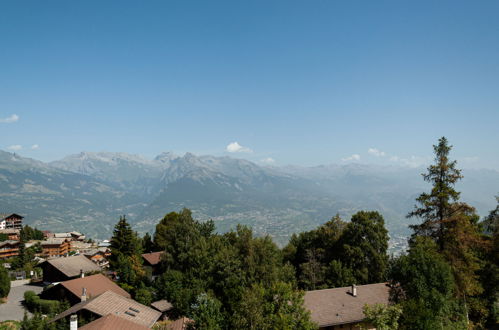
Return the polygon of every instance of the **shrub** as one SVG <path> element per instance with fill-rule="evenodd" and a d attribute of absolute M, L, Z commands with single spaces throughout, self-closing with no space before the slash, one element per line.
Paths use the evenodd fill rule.
<path fill-rule="evenodd" d="M 0 298 L 7 297 L 10 291 L 11 285 L 10 279 L 8 275 L 7 270 L 2 266 L 4 265 L 0 264 Z"/>
<path fill-rule="evenodd" d="M 38 312 L 44 314 L 56 314 L 60 309 L 60 301 L 41 299 L 35 292 L 31 291 L 26 291 L 24 294 L 24 298 L 26 306 L 30 312 L 34 313 Z"/>

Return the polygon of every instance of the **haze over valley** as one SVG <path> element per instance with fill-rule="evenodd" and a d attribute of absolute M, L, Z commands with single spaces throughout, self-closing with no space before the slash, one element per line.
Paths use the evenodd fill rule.
<path fill-rule="evenodd" d="M 429 189 L 419 174 L 425 171 L 424 167 L 385 166 L 353 163 L 340 165 L 333 164 L 313 167 L 288 166 L 284 167 L 262 166 L 247 160 L 228 157 L 200 156 L 188 153 L 182 156 L 164 152 L 153 159 L 125 153 L 101 152 L 84 152 L 68 156 L 60 160 L 46 163 L 0 150 L 0 209 L 24 214 L 27 223 L 42 229 L 61 230 L 79 230 L 94 238 L 105 239 L 111 236 L 113 227 L 119 216 L 124 214 L 139 233 L 152 232 L 159 219 L 169 212 L 188 207 L 199 220 L 214 219 L 218 232 L 224 232 L 240 224 L 251 226 L 257 235 L 270 235 L 280 246 L 287 242 L 291 234 L 309 230 L 325 222 L 337 213 L 346 220 L 358 210 L 378 210 L 384 217 L 390 232 L 392 248 L 402 246 L 410 232 L 407 225 L 418 220 L 406 219 L 405 215 L 412 209 L 415 199 L 420 193 Z M 494 170 L 463 169 L 464 178 L 456 188 L 462 192 L 462 200 L 474 206 L 482 216 L 494 207 L 494 197 L 499 186 L 499 172 Z"/>

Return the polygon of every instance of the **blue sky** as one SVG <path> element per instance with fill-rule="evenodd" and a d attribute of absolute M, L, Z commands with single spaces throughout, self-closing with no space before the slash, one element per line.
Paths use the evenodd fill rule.
<path fill-rule="evenodd" d="M 499 1 L 269 1 L 0 1 L 0 126 L 2 133 L 0 149 L 47 161 L 82 151 L 123 151 L 153 157 L 163 151 L 192 152 L 199 154 L 230 155 L 257 161 L 273 161 L 278 165 L 290 164 L 309 165 L 352 162 L 416 165 L 431 160 L 432 145 L 444 134 L 455 147 L 453 153 L 463 167 L 499 168 Z"/>

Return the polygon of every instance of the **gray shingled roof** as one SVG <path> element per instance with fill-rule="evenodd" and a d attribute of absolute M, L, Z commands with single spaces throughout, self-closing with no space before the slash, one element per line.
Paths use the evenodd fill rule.
<path fill-rule="evenodd" d="M 151 308 L 141 304 L 131 299 L 121 296 L 111 291 L 107 291 L 102 294 L 90 300 L 77 304 L 61 313 L 51 320 L 52 322 L 78 312 L 84 309 L 98 315 L 103 316 L 110 314 L 112 314 L 133 322 L 150 328 L 160 317 L 161 313 Z"/>
<path fill-rule="evenodd" d="M 311 320 L 321 327 L 344 324 L 361 322 L 365 317 L 363 312 L 363 308 L 365 304 L 372 305 L 377 303 L 384 304 L 389 304 L 389 295 L 390 287 L 385 283 L 370 284 L 357 286 L 357 295 L 355 298 L 351 293 L 351 287 L 347 287 L 309 291 L 306 292 L 304 298 L 304 306 L 311 311 Z"/>
<path fill-rule="evenodd" d="M 99 266 L 82 255 L 77 256 L 65 257 L 47 260 L 46 262 L 50 264 L 57 269 L 67 276 L 70 277 L 78 276 L 82 270 L 85 273 L 93 272 L 101 270 Z"/>

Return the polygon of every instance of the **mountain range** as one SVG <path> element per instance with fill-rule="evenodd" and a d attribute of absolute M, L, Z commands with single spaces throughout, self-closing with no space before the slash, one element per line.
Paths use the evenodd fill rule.
<path fill-rule="evenodd" d="M 120 215 L 125 215 L 139 233 L 152 232 L 159 219 L 167 213 L 186 207 L 191 209 L 196 218 L 201 220 L 214 219 L 218 231 L 223 232 L 235 227 L 238 223 L 251 226 L 257 235 L 270 234 L 278 244 L 285 244 L 291 234 L 314 228 L 338 213 L 346 220 L 358 210 L 379 210 L 385 218 L 392 240 L 392 246 L 400 246 L 410 232 L 407 226 L 417 220 L 404 217 L 414 206 L 415 197 L 431 187 L 420 177 L 425 168 L 416 168 L 354 164 L 307 167 L 273 167 L 261 166 L 246 160 L 227 157 L 199 156 L 190 153 L 180 156 L 170 153 L 163 153 L 152 159 L 125 153 L 101 152 L 84 152 L 66 157 L 57 161 L 46 163 L 0 150 L 0 211 L 24 214 L 27 224 L 54 231 L 79 230 L 96 239 L 109 238 Z M 495 207 L 495 196 L 499 191 L 499 170 L 463 170 L 464 179 L 456 187 L 462 194 L 462 199 L 474 206 L 482 216 Z"/>

